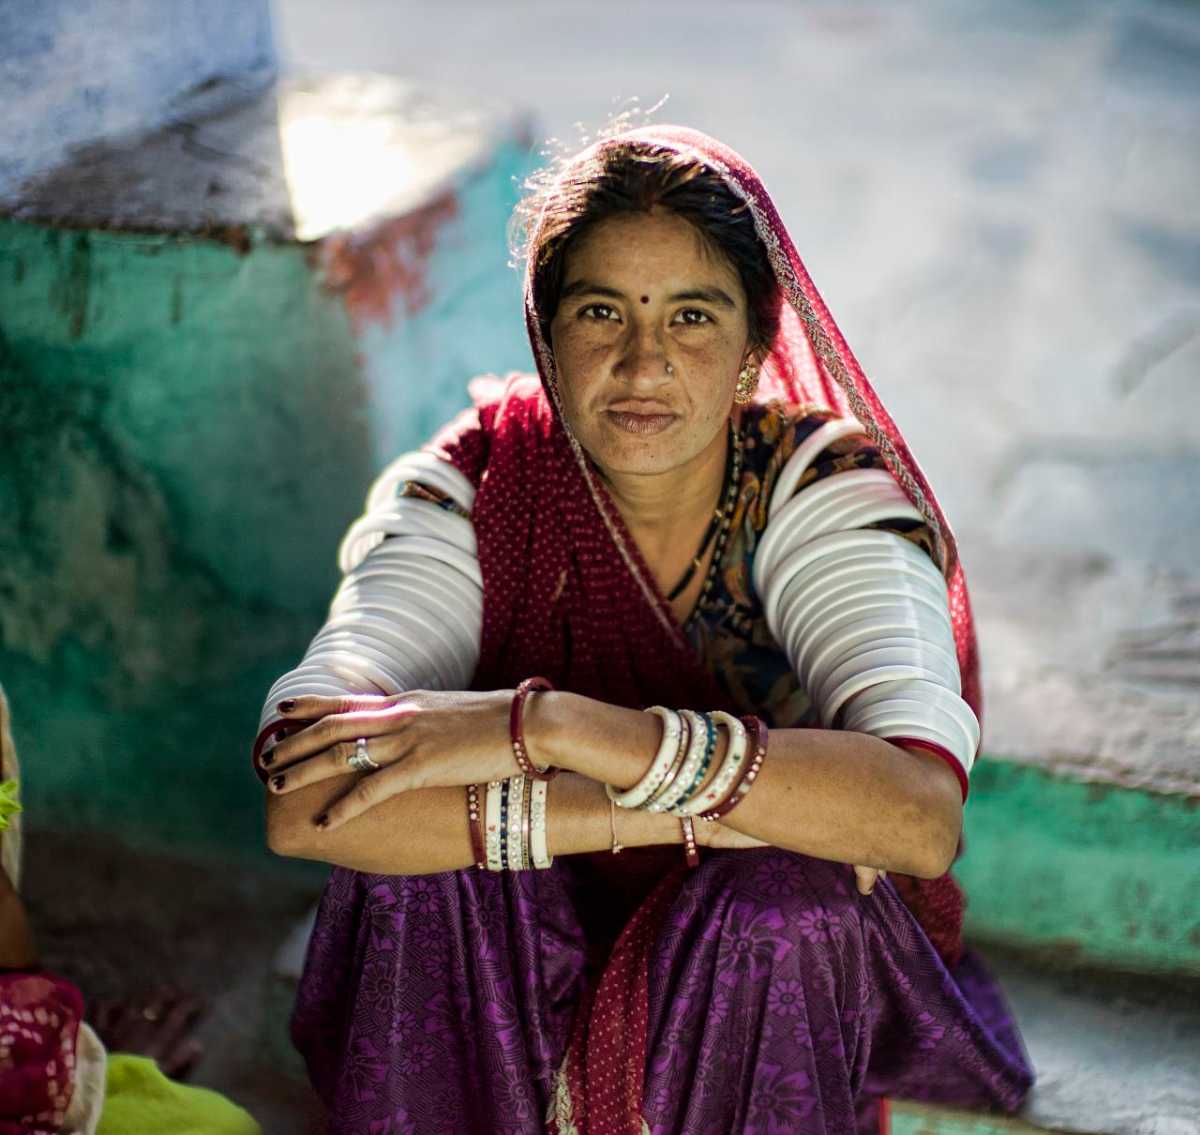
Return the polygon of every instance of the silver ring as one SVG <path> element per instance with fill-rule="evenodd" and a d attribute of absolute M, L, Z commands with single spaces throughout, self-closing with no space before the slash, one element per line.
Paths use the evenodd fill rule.
<path fill-rule="evenodd" d="M 359 772 L 369 772 L 378 771 L 382 766 L 372 759 L 367 748 L 367 739 L 359 737 L 355 742 L 356 752 L 348 759 L 349 766 Z"/>

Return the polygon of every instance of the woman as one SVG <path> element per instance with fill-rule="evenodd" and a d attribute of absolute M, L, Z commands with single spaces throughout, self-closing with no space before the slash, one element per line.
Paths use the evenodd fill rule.
<path fill-rule="evenodd" d="M 475 380 L 474 403 L 418 453 L 402 455 L 378 480 L 340 552 L 345 581 L 304 661 L 271 689 L 253 756 L 268 793 L 269 842 L 279 852 L 334 863 L 312 938 L 291 1029 L 338 1132 L 791 1132 L 876 1131 L 885 1095 L 1015 1111 L 1034 1077 L 997 987 L 961 939 L 962 897 L 950 875 L 978 736 L 978 680 L 971 615 L 953 538 L 922 475 L 820 301 L 759 178 L 735 152 L 692 129 L 657 125 L 602 138 L 548 177 L 522 206 L 529 236 L 524 308 L 538 375 Z"/>

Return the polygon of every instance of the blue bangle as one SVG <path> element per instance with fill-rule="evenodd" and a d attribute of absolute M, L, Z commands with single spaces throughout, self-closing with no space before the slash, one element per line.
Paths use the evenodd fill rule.
<path fill-rule="evenodd" d="M 683 793 L 675 797 L 670 806 L 665 809 L 668 813 L 675 815 L 683 815 L 676 810 L 686 803 L 703 782 L 715 752 L 716 744 L 716 732 L 714 722 L 711 714 L 701 711 L 700 715 L 705 722 L 706 732 L 706 746 L 700 765 L 691 783 Z"/>
<path fill-rule="evenodd" d="M 501 783 L 500 812 L 500 858 L 501 870 L 508 870 L 507 837 L 508 826 L 507 821 L 509 786 L 509 782 L 506 777 Z"/>

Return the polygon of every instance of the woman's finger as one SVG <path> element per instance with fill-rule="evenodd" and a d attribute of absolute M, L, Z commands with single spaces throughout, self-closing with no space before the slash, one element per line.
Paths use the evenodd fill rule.
<path fill-rule="evenodd" d="M 866 866 L 854 865 L 858 892 L 863 895 L 870 895 L 874 889 L 879 873 L 878 869 Z"/>
<path fill-rule="evenodd" d="M 356 741 L 342 741 L 321 753 L 296 762 L 270 777 L 267 785 L 273 793 L 284 794 L 317 782 L 352 772 L 360 772 L 351 763 L 358 750 Z M 378 765 L 387 767 L 402 759 L 407 748 L 402 735 L 394 733 L 367 739 L 367 755 Z"/>
<path fill-rule="evenodd" d="M 339 696 L 301 695 L 278 702 L 275 710 L 284 718 L 315 718 L 331 714 L 340 714 L 383 707 L 396 701 L 400 695 L 366 694 L 348 694 Z"/>
<path fill-rule="evenodd" d="M 297 762 L 329 749 L 343 741 L 352 741 L 360 737 L 374 737 L 403 731 L 405 717 L 418 712 L 418 703 L 405 701 L 392 701 L 381 707 L 328 715 L 279 742 L 271 752 L 270 771 L 275 773 Z"/>
<path fill-rule="evenodd" d="M 413 783 L 414 776 L 406 761 L 401 761 L 378 772 L 362 777 L 352 789 L 333 804 L 315 820 L 316 826 L 323 831 L 333 830 L 393 796 L 422 785 Z"/>

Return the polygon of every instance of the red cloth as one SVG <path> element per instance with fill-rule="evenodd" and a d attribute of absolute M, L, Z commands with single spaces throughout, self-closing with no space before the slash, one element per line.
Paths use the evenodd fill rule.
<path fill-rule="evenodd" d="M 83 1013 L 83 999 L 78 989 L 69 982 L 49 974 L 33 972 L 0 973 L 0 1135 L 54 1135 L 62 1125 L 73 1090 L 76 1040 Z"/>
<path fill-rule="evenodd" d="M 476 378 L 470 388 L 474 403 L 426 446 L 452 462 L 478 487 L 472 515 L 485 587 L 481 655 L 475 689 L 512 688 L 530 674 L 546 674 L 558 687 L 634 709 L 653 704 L 739 712 L 702 664 L 654 580 L 591 460 L 564 427 L 552 356 L 542 336 L 526 270 L 525 317 L 539 374 Z M 757 397 L 818 404 L 857 418 L 881 450 L 890 470 L 932 527 L 948 583 L 964 699 L 981 715 L 978 661 L 969 599 L 953 535 L 910 449 L 867 380 L 816 290 L 763 184 L 748 163 L 728 147 L 691 128 L 661 125 L 640 128 L 589 146 L 642 141 L 694 154 L 722 174 L 738 196 L 749 201 L 781 287 L 781 327 L 775 347 L 762 369 Z M 604 972 L 594 1008 L 587 997 L 576 1022 L 573 1053 L 586 1041 L 587 1067 L 568 1066 L 577 1130 L 595 1135 L 640 1135 L 640 1088 L 645 1058 L 647 946 L 682 870 L 671 872 L 636 912 Z M 890 874 L 896 888 L 950 966 L 961 952 L 963 896 L 950 874 L 928 881 Z M 607 1023 L 622 1019 L 626 1030 L 618 1046 Z M 621 1067 L 611 1077 L 598 1074 L 616 1061 Z"/>

